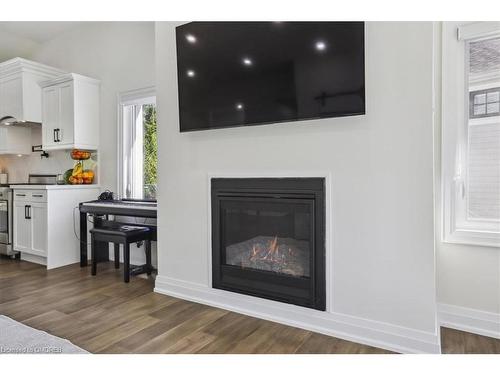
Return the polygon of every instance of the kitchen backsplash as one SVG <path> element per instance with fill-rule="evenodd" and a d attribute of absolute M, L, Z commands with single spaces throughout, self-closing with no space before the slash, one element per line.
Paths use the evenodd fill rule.
<path fill-rule="evenodd" d="M 75 161 L 71 159 L 70 154 L 71 150 L 62 150 L 60 151 L 49 151 L 49 158 L 40 158 L 40 152 L 34 152 L 30 155 L 16 156 L 18 155 L 0 155 L 0 172 L 8 174 L 8 183 L 23 182 L 27 182 L 28 174 L 62 174 L 68 169 L 73 168 Z M 32 129 L 32 137 L 33 145 L 40 144 L 41 136 L 41 129 Z"/>
<path fill-rule="evenodd" d="M 15 155 L 4 155 L 0 156 L 0 165 L 3 173 L 7 173 L 9 183 L 20 182 L 26 182 L 29 174 L 62 174 L 68 169 L 73 167 L 74 161 L 70 159 L 67 152 L 61 151 L 49 152 L 50 157 L 48 158 L 40 159 L 40 153 L 35 153 L 30 156 L 23 156 L 19 157 Z"/>

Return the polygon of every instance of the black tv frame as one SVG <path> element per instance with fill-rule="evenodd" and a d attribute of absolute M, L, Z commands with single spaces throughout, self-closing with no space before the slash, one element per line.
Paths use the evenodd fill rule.
<path fill-rule="evenodd" d="M 181 116 L 181 104 L 178 97 L 179 128 L 180 133 L 189 133 L 203 131 L 226 129 L 254 126 L 268 125 L 309 121 L 356 116 L 361 116 L 366 114 L 366 65 L 365 46 L 366 33 L 365 22 L 359 21 L 350 21 L 364 24 L 363 25 L 364 33 L 362 42 L 363 54 L 363 73 L 364 83 L 360 90 L 363 99 L 363 110 L 355 112 L 341 112 L 333 116 L 315 116 L 292 119 L 277 120 L 254 123 L 217 126 L 212 126 L 205 128 L 183 129 L 181 125 L 182 121 Z M 182 73 L 179 68 L 179 61 L 178 58 L 176 62 L 177 68 L 177 84 L 179 85 L 180 78 Z M 179 29 L 185 26 L 197 22 L 188 22 L 184 24 L 176 27 L 176 40 L 178 40 L 178 35 Z M 179 54 L 179 47 L 177 43 L 176 44 L 177 57 Z M 225 21 L 215 21 L 212 23 L 225 23 Z M 177 93 L 179 96 L 179 87 L 177 87 Z M 338 21 L 340 23 L 345 23 L 345 21 Z M 264 22 L 273 22 L 271 21 L 261 21 Z M 335 23 L 336 21 L 332 21 L 330 22 Z M 295 21 L 289 21 L 293 23 Z"/>

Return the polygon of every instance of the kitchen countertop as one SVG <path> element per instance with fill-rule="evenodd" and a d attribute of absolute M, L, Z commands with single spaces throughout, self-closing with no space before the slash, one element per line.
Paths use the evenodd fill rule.
<path fill-rule="evenodd" d="M 90 184 L 72 185 L 66 184 L 68 185 L 59 185 L 51 184 L 53 185 L 35 184 L 37 185 L 31 184 L 14 184 L 9 187 L 13 189 L 32 190 L 54 190 L 77 189 L 99 189 L 100 186 L 96 184 Z"/>

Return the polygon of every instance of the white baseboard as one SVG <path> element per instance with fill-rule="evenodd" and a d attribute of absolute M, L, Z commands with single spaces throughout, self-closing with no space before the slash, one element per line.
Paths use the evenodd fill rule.
<path fill-rule="evenodd" d="M 438 333 L 431 333 L 390 324 L 337 313 L 325 312 L 225 291 L 211 288 L 205 285 L 174 279 L 159 275 L 156 279 L 155 292 L 220 308 L 255 317 L 340 338 L 359 343 L 402 353 L 440 353 L 440 342 Z"/>
<path fill-rule="evenodd" d="M 500 314 L 482 311 L 453 305 L 443 304 L 438 304 L 438 319 L 441 326 L 455 329 L 472 333 L 495 338 L 500 339 Z"/>
<path fill-rule="evenodd" d="M 46 266 L 47 264 L 47 259 L 48 258 L 21 252 L 21 260 L 37 264 Z"/>

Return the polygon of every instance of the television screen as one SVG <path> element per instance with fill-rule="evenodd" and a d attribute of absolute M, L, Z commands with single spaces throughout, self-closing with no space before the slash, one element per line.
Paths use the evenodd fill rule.
<path fill-rule="evenodd" d="M 180 131 L 187 131 L 262 124 L 322 118 L 365 114 L 364 34 L 364 22 L 192 22 L 176 28 Z"/>

